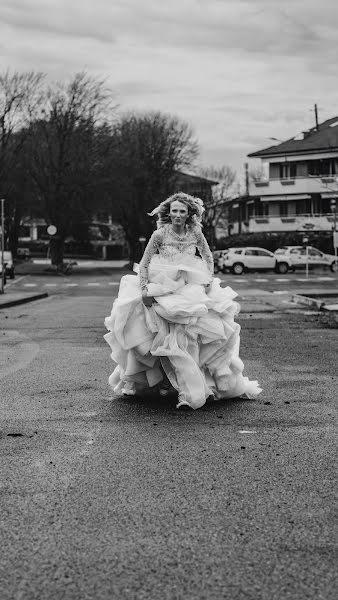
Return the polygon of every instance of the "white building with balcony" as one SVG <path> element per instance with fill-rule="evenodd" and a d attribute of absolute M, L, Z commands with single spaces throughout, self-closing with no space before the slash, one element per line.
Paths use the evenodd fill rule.
<path fill-rule="evenodd" d="M 335 220 L 335 202 L 338 197 L 338 116 L 326 121 L 296 137 L 248 155 L 251 158 L 259 158 L 267 168 L 267 176 L 249 181 L 248 194 L 229 203 L 229 232 L 232 236 L 237 233 L 278 232 L 332 231 Z"/>

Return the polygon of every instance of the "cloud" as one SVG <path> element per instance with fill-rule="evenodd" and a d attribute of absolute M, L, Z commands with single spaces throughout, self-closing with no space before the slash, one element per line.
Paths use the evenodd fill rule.
<path fill-rule="evenodd" d="M 246 153 L 265 146 L 268 137 L 288 138 L 313 124 L 313 103 L 318 102 L 320 117 L 327 118 L 337 112 L 336 69 L 336 31 L 338 20 L 338 3 L 333 0 L 268 0 L 172 0 L 168 3 L 151 0 L 71 0 L 3 0 L 0 7 L 0 43 L 3 68 L 44 70 L 50 78 L 64 79 L 84 68 L 91 74 L 106 77 L 122 108 L 161 110 L 176 114 L 193 124 L 203 150 L 202 156 L 215 160 L 245 160 Z"/>

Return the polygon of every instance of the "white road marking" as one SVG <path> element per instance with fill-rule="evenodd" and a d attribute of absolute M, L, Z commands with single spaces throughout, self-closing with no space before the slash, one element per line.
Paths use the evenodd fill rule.
<path fill-rule="evenodd" d="M 256 431 L 254 430 L 239 430 L 239 433 L 243 434 L 247 434 L 256 433 Z"/>
<path fill-rule="evenodd" d="M 101 284 L 97 282 L 90 282 L 86 284 L 89 286 L 100 286 Z"/>
<path fill-rule="evenodd" d="M 48 287 L 55 287 L 59 284 L 53 283 L 46 283 L 45 286 Z"/>
<path fill-rule="evenodd" d="M 291 280 L 288 278 L 277 278 L 273 281 L 280 282 L 288 282 Z"/>
<path fill-rule="evenodd" d="M 318 279 L 317 277 L 318 281 L 330 281 L 336 279 L 333 277 L 318 277 Z"/>
<path fill-rule="evenodd" d="M 120 282 L 108 282 L 108 285 L 116 285 L 116 286 L 120 284 Z"/>
<path fill-rule="evenodd" d="M 295 279 L 295 281 L 304 282 L 310 281 L 314 281 L 317 279 L 311 278 L 299 278 Z"/>
<path fill-rule="evenodd" d="M 28 276 L 22 276 L 16 279 L 17 280 L 11 281 L 12 282 L 6 284 L 7 286 L 7 288 L 12 286 L 13 285 L 17 284 L 20 280 L 21 281 L 27 277 Z"/>
<path fill-rule="evenodd" d="M 35 283 L 26 283 L 22 285 L 24 285 L 24 287 L 35 287 L 38 285 Z"/>
<path fill-rule="evenodd" d="M 65 286 L 68 287 L 75 287 L 79 285 L 78 283 L 66 283 Z"/>
<path fill-rule="evenodd" d="M 266 282 L 270 281 L 267 279 L 261 278 L 257 278 L 253 280 L 256 282 Z"/>

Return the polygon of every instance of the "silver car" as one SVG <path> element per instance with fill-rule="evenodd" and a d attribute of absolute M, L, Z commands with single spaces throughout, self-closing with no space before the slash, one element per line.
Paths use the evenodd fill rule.
<path fill-rule="evenodd" d="M 291 266 L 291 262 L 288 257 L 278 256 L 266 249 L 258 247 L 244 247 L 242 248 L 231 248 L 224 258 L 224 269 L 231 270 L 235 275 L 240 275 L 245 271 L 273 270 L 277 273 L 286 274 Z"/>
<path fill-rule="evenodd" d="M 336 255 L 324 253 L 312 246 L 283 246 L 275 251 L 275 254 L 279 261 L 283 257 L 291 261 L 291 265 L 292 270 L 299 268 L 305 268 L 307 264 L 311 268 L 318 266 L 319 267 L 329 267 L 332 272 L 337 272 L 337 260 L 335 256 Z"/>

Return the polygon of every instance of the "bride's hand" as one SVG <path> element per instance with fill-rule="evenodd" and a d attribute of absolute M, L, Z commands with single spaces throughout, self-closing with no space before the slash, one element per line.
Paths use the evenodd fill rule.
<path fill-rule="evenodd" d="M 141 297 L 144 305 L 149 308 L 152 304 L 153 302 L 153 298 L 154 297 L 145 295 Z"/>

